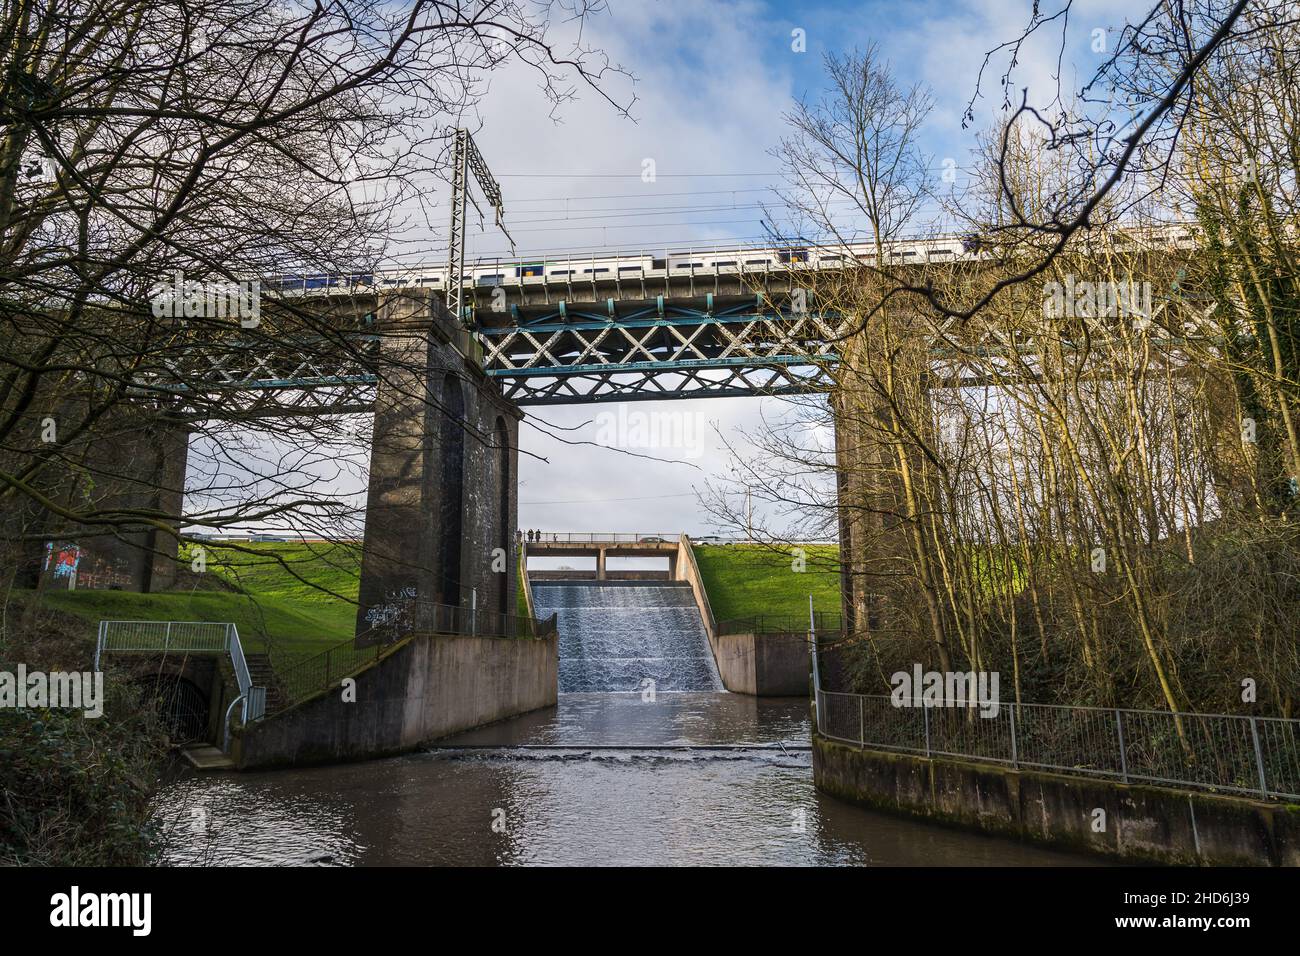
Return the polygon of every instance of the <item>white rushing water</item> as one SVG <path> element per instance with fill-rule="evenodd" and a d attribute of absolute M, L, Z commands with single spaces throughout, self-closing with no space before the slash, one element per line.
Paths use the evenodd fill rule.
<path fill-rule="evenodd" d="M 635 582 L 535 582 L 532 587 L 538 616 L 545 617 L 556 612 L 560 637 L 559 692 L 633 692 L 646 690 L 651 679 L 656 692 L 697 691 L 722 691 L 722 685 L 690 587 L 681 583 Z"/>

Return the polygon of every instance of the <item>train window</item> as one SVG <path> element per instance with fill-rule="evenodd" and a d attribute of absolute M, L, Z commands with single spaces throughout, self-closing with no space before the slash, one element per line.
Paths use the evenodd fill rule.
<path fill-rule="evenodd" d="M 620 266 L 618 270 L 620 272 L 641 271 L 643 266 L 639 265 L 630 265 L 628 266 Z"/>
<path fill-rule="evenodd" d="M 654 270 L 661 270 L 666 269 L 666 260 L 662 259 L 653 259 L 651 268 Z"/>
<path fill-rule="evenodd" d="M 601 273 L 608 273 L 610 270 L 606 267 L 599 267 L 595 268 L 586 268 L 583 270 L 584 274 Z"/>
<path fill-rule="evenodd" d="M 937 249 L 930 252 L 930 256 L 935 256 L 954 255 L 953 250 L 949 249 Z"/>
<path fill-rule="evenodd" d="M 767 265 L 770 261 L 767 259 L 750 259 L 745 261 L 745 265 Z"/>
<path fill-rule="evenodd" d="M 797 262 L 807 262 L 808 254 L 806 250 L 798 249 L 778 251 L 778 257 L 780 261 L 784 263 Z"/>
<path fill-rule="evenodd" d="M 736 264 L 736 260 L 720 260 L 713 263 L 714 267 L 734 267 Z"/>
<path fill-rule="evenodd" d="M 323 288 L 327 286 L 329 282 L 329 277 L 322 275 L 316 275 L 305 277 L 305 288 L 312 289 Z"/>
<path fill-rule="evenodd" d="M 498 285 L 505 276 L 502 274 L 491 274 L 477 277 L 477 285 L 482 286 L 487 286 Z"/>
<path fill-rule="evenodd" d="M 567 276 L 572 275 L 572 270 L 560 270 L 552 270 L 551 275 L 558 276 Z"/>
<path fill-rule="evenodd" d="M 915 257 L 918 253 L 914 250 L 910 250 L 908 251 L 904 251 L 900 254 L 904 257 Z"/>
<path fill-rule="evenodd" d="M 674 267 L 678 269 L 702 268 L 703 263 L 699 262 L 686 262 L 684 263 L 677 263 Z"/>
<path fill-rule="evenodd" d="M 531 277 L 542 276 L 544 272 L 543 264 L 539 263 L 524 264 L 516 268 L 516 276 L 521 277 Z"/>

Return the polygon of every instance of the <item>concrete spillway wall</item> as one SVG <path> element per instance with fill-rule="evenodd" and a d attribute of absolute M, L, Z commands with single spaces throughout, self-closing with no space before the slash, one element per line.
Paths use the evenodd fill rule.
<path fill-rule="evenodd" d="M 1018 838 L 1056 847 L 1094 853 L 1125 860 L 1177 864 L 1267 865 L 1300 866 L 1300 806 L 1206 793 L 1191 793 L 1159 787 L 1125 784 L 908 754 L 860 749 L 813 735 L 814 785 L 830 795 L 868 807 Z"/>
<path fill-rule="evenodd" d="M 441 737 L 557 703 L 558 645 L 556 635 L 535 639 L 460 636 L 418 635 L 355 677 L 355 701 L 346 702 L 341 686 L 245 729 L 234 742 L 233 756 L 241 770 L 358 760 L 410 751 Z"/>
<path fill-rule="evenodd" d="M 711 609 L 706 588 L 694 557 L 690 539 L 682 534 L 679 544 L 679 554 L 675 564 L 678 576 L 691 587 L 723 685 L 728 691 L 759 696 L 801 696 L 809 693 L 810 659 L 806 636 L 802 634 L 721 634 Z"/>

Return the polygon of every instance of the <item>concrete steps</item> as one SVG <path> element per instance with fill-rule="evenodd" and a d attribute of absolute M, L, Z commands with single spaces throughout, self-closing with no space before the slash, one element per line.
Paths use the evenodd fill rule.
<path fill-rule="evenodd" d="M 246 654 L 246 661 L 253 686 L 259 686 L 267 688 L 267 713 L 274 713 L 285 705 L 287 699 L 282 686 L 275 674 L 270 662 L 269 656 L 265 654 Z"/>
<path fill-rule="evenodd" d="M 218 748 L 209 744 L 201 744 L 186 747 L 182 749 L 181 754 L 194 768 L 203 771 L 233 769 L 235 765 L 232 759 Z"/>

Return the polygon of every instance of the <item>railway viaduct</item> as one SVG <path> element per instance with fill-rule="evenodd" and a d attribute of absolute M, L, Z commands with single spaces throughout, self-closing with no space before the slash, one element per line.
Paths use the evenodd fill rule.
<path fill-rule="evenodd" d="M 453 318 L 442 304 L 445 292 L 426 280 L 281 285 L 271 295 L 338 316 L 341 333 L 365 344 L 362 354 L 332 355 L 328 349 L 272 348 L 230 340 L 195 352 L 191 358 L 206 388 L 229 402 L 232 416 L 244 419 L 351 412 L 374 416 L 357 630 L 365 641 L 405 601 L 511 611 L 516 587 L 518 428 L 525 407 L 558 404 L 829 392 L 845 324 L 808 294 L 823 278 L 843 272 L 835 262 L 764 259 L 752 266 L 743 257 L 704 264 L 687 255 L 653 270 L 606 269 L 575 256 L 558 269 L 501 268 L 465 287 L 465 315 Z M 147 507 L 180 517 L 187 452 L 185 416 L 161 419 L 143 414 L 122 421 L 123 439 L 86 452 L 112 481 L 108 495 L 118 507 Z M 83 556 L 78 584 L 146 591 L 166 589 L 175 579 L 176 538 L 162 528 L 128 536 L 76 535 Z M 962 258 L 961 240 L 923 244 L 903 269 Z M 836 436 L 840 455 L 861 455 L 860 438 L 846 429 Z M 851 547 L 851 529 L 842 529 L 843 544 Z"/>

